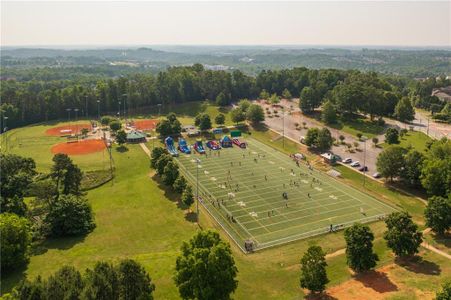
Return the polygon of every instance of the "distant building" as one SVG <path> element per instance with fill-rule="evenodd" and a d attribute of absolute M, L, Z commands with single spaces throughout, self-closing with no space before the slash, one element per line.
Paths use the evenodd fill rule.
<path fill-rule="evenodd" d="M 451 103 L 451 86 L 447 86 L 447 87 L 433 89 L 432 94 L 432 96 L 434 96 L 438 97 L 441 101 Z"/>

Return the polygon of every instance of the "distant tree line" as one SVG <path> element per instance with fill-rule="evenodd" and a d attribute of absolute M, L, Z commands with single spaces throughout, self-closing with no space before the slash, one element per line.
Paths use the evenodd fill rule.
<path fill-rule="evenodd" d="M 6 126 L 10 128 L 43 121 L 68 118 L 67 108 L 79 108 L 78 117 L 87 116 L 97 116 L 98 108 L 103 114 L 125 109 L 131 110 L 150 106 L 176 104 L 207 99 L 215 101 L 219 105 L 224 106 L 243 98 L 255 99 L 264 91 L 272 97 L 284 96 L 301 97 L 301 108 L 308 113 L 320 106 L 326 100 L 332 101 L 338 112 L 351 113 L 358 111 L 374 116 L 393 114 L 395 106 L 403 96 L 408 96 L 411 90 L 408 80 L 393 76 L 384 76 L 373 73 L 363 73 L 353 70 L 348 71 L 331 69 L 317 70 L 298 68 L 270 71 L 263 70 L 255 77 L 247 75 L 237 69 L 232 72 L 206 70 L 200 63 L 192 66 L 180 67 L 172 67 L 155 75 L 148 73 L 129 74 L 112 78 L 80 78 L 68 80 L 39 80 L 19 81 L 11 79 L 2 81 L 0 113 L 8 118 Z M 0 128 L 4 129 L 5 123 Z"/>

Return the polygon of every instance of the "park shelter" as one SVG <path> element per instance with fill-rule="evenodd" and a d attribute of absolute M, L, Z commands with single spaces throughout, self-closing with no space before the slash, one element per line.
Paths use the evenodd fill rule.
<path fill-rule="evenodd" d="M 146 136 L 144 133 L 137 131 L 131 131 L 127 133 L 127 142 L 130 143 L 137 143 L 146 142 Z"/>

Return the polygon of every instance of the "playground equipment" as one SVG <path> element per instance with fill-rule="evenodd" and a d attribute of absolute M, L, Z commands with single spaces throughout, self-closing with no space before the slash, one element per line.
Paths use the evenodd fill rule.
<path fill-rule="evenodd" d="M 171 155 L 174 156 L 178 156 L 178 153 L 175 147 L 174 146 L 174 141 L 172 137 L 168 136 L 164 141 L 166 148 Z"/>
<path fill-rule="evenodd" d="M 224 135 L 220 141 L 221 146 L 224 148 L 229 148 L 233 146 L 232 141 L 226 134 L 225 137 Z"/>
<path fill-rule="evenodd" d="M 243 149 L 247 148 L 246 147 L 246 143 L 242 141 L 241 141 L 237 138 L 233 138 L 232 140 L 233 144 L 237 145 L 238 146 Z"/>
<path fill-rule="evenodd" d="M 211 149 L 212 150 L 217 150 L 221 149 L 221 147 L 219 143 L 215 140 L 211 140 L 206 143 L 207 147 Z"/>
<path fill-rule="evenodd" d="M 205 149 L 204 148 L 201 140 L 200 139 L 196 140 L 196 141 L 194 145 L 194 149 L 200 154 L 204 154 L 205 153 Z"/>
<path fill-rule="evenodd" d="M 189 154 L 191 153 L 191 151 L 186 142 L 186 140 L 185 140 L 181 138 L 180 137 L 178 144 L 178 148 L 182 153 Z"/>

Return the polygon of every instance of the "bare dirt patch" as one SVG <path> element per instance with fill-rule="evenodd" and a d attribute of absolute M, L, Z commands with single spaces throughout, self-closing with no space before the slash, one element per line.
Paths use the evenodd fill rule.
<path fill-rule="evenodd" d="M 51 149 L 52 154 L 61 153 L 71 155 L 84 155 L 88 154 L 102 151 L 106 148 L 105 144 L 103 140 L 82 140 L 84 141 L 72 142 L 67 142 L 54 145 Z"/>
<path fill-rule="evenodd" d="M 84 123 L 84 124 L 71 125 L 67 125 L 55 127 L 49 129 L 44 132 L 48 135 L 55 136 L 64 136 L 74 134 L 79 134 L 83 128 L 87 128 L 90 132 L 92 130 L 92 126 L 88 123 Z"/>
<path fill-rule="evenodd" d="M 336 299 L 349 299 L 353 300 L 368 299 L 376 300 L 377 299 L 384 299 L 394 292 L 398 291 L 398 286 L 389 278 L 389 271 L 397 265 L 392 264 L 365 274 L 358 275 L 353 279 L 347 281 L 337 286 L 331 288 L 327 290 L 327 294 Z"/>
<path fill-rule="evenodd" d="M 155 129 L 159 121 L 156 119 L 149 119 L 145 120 L 134 120 L 133 124 L 136 129 L 145 131 L 147 130 L 151 130 Z"/>

